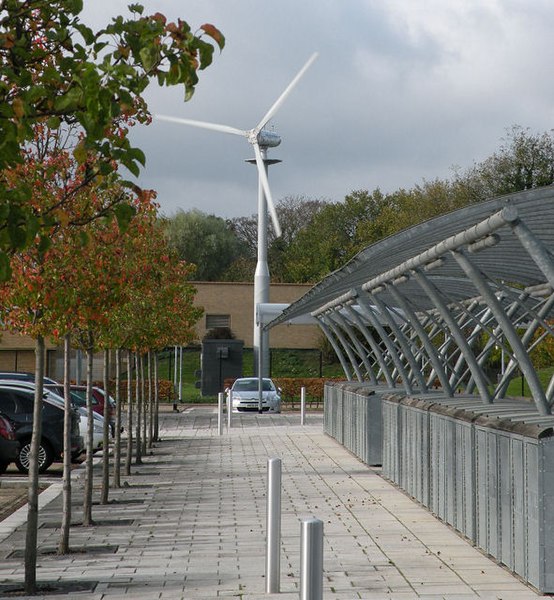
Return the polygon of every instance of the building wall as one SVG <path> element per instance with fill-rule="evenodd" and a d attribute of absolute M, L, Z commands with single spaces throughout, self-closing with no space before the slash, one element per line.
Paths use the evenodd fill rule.
<path fill-rule="evenodd" d="M 208 316 L 217 317 L 228 317 L 229 325 L 237 338 L 244 341 L 245 347 L 252 347 L 254 311 L 254 287 L 252 283 L 195 282 L 193 284 L 197 290 L 195 304 L 204 308 L 204 313 L 197 325 L 197 340 L 200 341 L 206 333 L 206 321 Z M 0 371 L 24 371 L 33 372 L 35 364 L 34 340 L 30 337 L 1 332 L 0 343 Z M 310 349 L 319 347 L 320 331 L 316 325 L 280 325 L 270 330 L 270 348 L 289 348 Z M 270 303 L 292 303 L 306 293 L 312 286 L 305 284 L 271 284 L 270 289 Z M 63 372 L 63 351 L 46 341 L 47 350 L 46 374 L 54 378 Z M 97 360 L 95 377 L 101 379 L 101 361 Z"/>
<path fill-rule="evenodd" d="M 246 347 L 252 347 L 253 339 L 254 305 L 254 283 L 218 282 L 192 282 L 197 290 L 195 304 L 204 308 L 204 314 L 198 323 L 196 330 L 198 339 L 202 339 L 206 332 L 206 320 L 215 315 L 229 315 L 229 326 L 238 339 L 243 340 Z M 319 348 L 320 331 L 317 325 L 280 325 L 270 330 L 270 348 Z M 270 284 L 270 303 L 292 303 L 305 294 L 312 286 L 308 284 Z"/>
<path fill-rule="evenodd" d="M 31 337 L 18 335 L 7 332 L 0 332 L 0 371 L 34 372 L 35 368 L 35 341 Z M 46 375 L 51 370 L 54 351 L 54 346 L 47 341 L 46 344 Z"/>

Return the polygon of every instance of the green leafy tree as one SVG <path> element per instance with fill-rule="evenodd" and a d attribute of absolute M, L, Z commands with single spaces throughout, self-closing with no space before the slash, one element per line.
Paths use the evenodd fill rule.
<path fill-rule="evenodd" d="M 483 161 L 456 175 L 454 182 L 460 189 L 460 193 L 465 195 L 468 202 L 479 202 L 492 197 L 554 184 L 554 130 L 535 134 L 528 129 L 514 124 L 503 139 L 499 150 Z"/>
<path fill-rule="evenodd" d="M 180 210 L 172 217 L 165 221 L 165 230 L 170 246 L 174 248 L 180 259 L 196 266 L 195 278 L 204 281 L 213 281 L 220 280 L 223 274 L 228 268 L 243 252 L 239 239 L 228 226 L 224 219 L 194 209 L 187 212 Z"/>
<path fill-rule="evenodd" d="M 121 164 L 136 176 L 145 161 L 144 152 L 131 146 L 128 136 L 128 123 L 134 121 L 147 122 L 149 117 L 142 93 L 153 80 L 162 85 L 184 85 L 185 99 L 191 98 L 198 80 L 198 71 L 212 63 L 214 43 L 222 49 L 224 37 L 213 25 L 203 25 L 195 34 L 185 21 L 170 22 L 160 13 L 145 17 L 141 4 L 130 4 L 130 18 L 118 17 L 96 33 L 80 21 L 83 0 L 0 0 L 0 173 L 23 160 L 21 150 L 33 137 L 35 123 L 44 121 L 53 130 L 78 125 L 82 137 L 73 152 L 78 163 L 88 165 L 85 182 L 114 172 Z M 9 187 L 0 179 L 0 280 L 9 277 L 9 253 L 35 243 L 36 235 L 45 224 L 43 215 L 30 207 L 31 187 L 23 185 Z M 128 211 L 119 208 L 119 215 L 128 215 Z"/>
<path fill-rule="evenodd" d="M 315 215 L 310 223 L 299 232 L 285 254 L 285 260 L 287 264 L 287 276 L 290 281 L 301 282 L 315 281 L 342 265 L 363 247 L 375 240 L 375 235 L 372 231 L 373 222 L 386 206 L 387 199 L 378 189 L 371 193 L 363 190 L 353 192 L 345 198 L 344 202 L 327 204 Z"/>

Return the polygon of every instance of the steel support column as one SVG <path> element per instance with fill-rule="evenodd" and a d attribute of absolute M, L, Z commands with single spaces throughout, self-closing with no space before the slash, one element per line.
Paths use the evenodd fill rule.
<path fill-rule="evenodd" d="M 348 318 L 351 319 L 363 336 L 372 350 L 374 359 L 377 362 L 384 377 L 390 387 L 395 387 L 395 383 L 392 377 L 387 365 L 382 356 L 381 350 L 369 331 L 367 326 L 360 317 L 356 310 L 351 305 L 346 305 L 344 308 L 348 315 Z M 374 383 L 378 384 L 377 376 Z"/>
<path fill-rule="evenodd" d="M 446 395 L 449 397 L 453 397 L 453 391 L 448 380 L 443 364 L 439 358 L 435 347 L 429 338 L 425 329 L 416 314 L 403 296 L 394 285 L 387 284 L 386 288 L 410 320 L 410 324 L 418 336 L 424 346 L 430 361 Z"/>
<path fill-rule="evenodd" d="M 374 383 L 376 383 L 372 368 L 367 359 L 367 351 L 356 336 L 347 320 L 342 316 L 339 309 L 330 313 L 326 316 L 330 319 L 340 328 L 346 332 L 363 364 L 368 378 Z M 362 375 L 361 379 L 363 382 L 364 378 Z"/>
<path fill-rule="evenodd" d="M 388 321 L 388 325 L 398 341 L 403 353 L 417 382 L 422 391 L 427 391 L 427 385 L 419 364 L 418 364 L 412 351 L 412 349 L 405 336 L 396 323 L 388 307 L 378 296 L 378 294 L 373 294 L 372 298 L 382 315 L 382 317 Z"/>
<path fill-rule="evenodd" d="M 472 350 L 466 340 L 464 335 L 435 285 L 431 283 L 428 277 L 419 268 L 412 271 L 416 280 L 435 306 L 445 323 L 447 324 L 452 336 L 464 355 L 469 368 L 476 382 L 479 392 L 484 403 L 491 403 L 492 401 L 488 388 L 488 383 L 484 374 L 477 362 Z"/>
<path fill-rule="evenodd" d="M 509 342 L 523 372 L 526 378 L 539 413 L 545 415 L 551 412 L 536 372 L 522 343 L 510 320 L 507 316 L 495 295 L 490 288 L 482 274 L 462 250 L 451 251 L 451 253 L 457 262 L 476 287 L 491 309 L 506 338 Z"/>
<path fill-rule="evenodd" d="M 353 380 L 352 372 L 344 355 L 343 349 L 337 342 L 334 336 L 334 329 L 328 325 L 324 315 L 314 315 L 318 320 L 320 326 L 336 353 L 340 363 L 346 376 L 349 381 Z M 350 363 L 352 367 L 355 366 Z"/>
<path fill-rule="evenodd" d="M 382 325 L 378 317 L 374 314 L 373 309 L 365 293 L 360 292 L 358 295 L 358 302 L 363 314 L 367 317 L 385 345 L 402 381 L 404 388 L 407 394 L 413 394 L 413 388 L 408 375 L 392 341 Z"/>

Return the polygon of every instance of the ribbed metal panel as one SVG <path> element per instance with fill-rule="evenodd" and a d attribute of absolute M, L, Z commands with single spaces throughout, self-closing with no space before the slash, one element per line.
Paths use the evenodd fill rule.
<path fill-rule="evenodd" d="M 541 576 L 541 566 L 540 561 L 542 553 L 541 542 L 544 543 L 544 537 L 541 541 L 541 528 L 544 532 L 544 528 L 539 526 L 539 505 L 543 499 L 540 479 L 541 479 L 538 468 L 538 445 L 524 442 L 525 452 L 525 472 L 527 479 L 525 487 L 526 495 L 526 529 L 525 533 L 527 552 L 527 567 L 526 580 L 539 589 Z"/>
<path fill-rule="evenodd" d="M 488 408 L 469 399 L 443 400 L 439 402 L 429 402 L 425 410 L 425 401 L 384 396 L 383 401 L 383 431 L 385 436 L 383 452 L 383 475 L 390 479 L 481 548 L 542 592 L 554 592 L 554 431 L 554 417 L 543 417 L 532 413 L 522 418 L 529 405 L 520 406 L 514 401 L 500 402 Z M 419 465 L 426 465 L 429 476 L 427 481 Z M 425 464 L 426 448 L 429 459 Z"/>
<path fill-rule="evenodd" d="M 324 429 L 327 434 L 334 438 L 365 463 L 371 465 L 381 465 L 383 460 L 382 451 L 382 441 L 383 437 L 382 420 L 381 394 L 383 390 L 370 385 L 357 382 L 333 382 L 325 385 L 324 397 L 325 401 L 324 416 Z"/>
<path fill-rule="evenodd" d="M 554 418 L 530 414 L 521 422 L 522 407 L 513 401 L 500 402 L 487 408 L 471 399 L 410 399 L 380 391 L 371 396 L 369 387 L 351 383 L 325 386 L 325 431 L 337 439 L 341 437 L 350 450 L 371 465 L 374 438 L 383 439 L 382 458 L 383 476 L 391 480 L 474 543 L 542 592 L 554 592 L 554 431 Z M 379 419 L 374 418 L 377 406 Z"/>
<path fill-rule="evenodd" d="M 554 514 L 554 438 L 541 440 L 541 451 L 539 454 L 539 472 L 541 476 L 542 485 L 539 490 L 540 504 L 539 521 L 542 525 L 542 551 L 541 562 L 544 567 L 541 574 L 541 581 L 538 589 L 551 591 L 554 590 L 554 519 L 550 516 Z"/>

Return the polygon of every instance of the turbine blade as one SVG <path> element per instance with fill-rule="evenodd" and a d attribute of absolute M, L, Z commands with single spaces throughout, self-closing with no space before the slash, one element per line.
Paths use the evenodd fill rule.
<path fill-rule="evenodd" d="M 281 95 L 271 107 L 261 120 L 254 130 L 257 135 L 278 110 L 292 90 L 318 56 L 317 52 L 312 55 L 290 83 Z"/>
<path fill-rule="evenodd" d="M 276 237 L 281 237 L 281 229 L 275 207 L 272 198 L 271 192 L 263 158 L 261 152 L 259 145 L 256 143 L 253 144 L 258 171 L 265 197 L 266 202 L 271 216 Z"/>
<path fill-rule="evenodd" d="M 187 125 L 199 128 L 207 129 L 215 131 L 248 137 L 249 132 L 229 126 L 207 122 L 162 115 L 154 115 L 154 118 L 158 120 L 170 122 Z"/>

